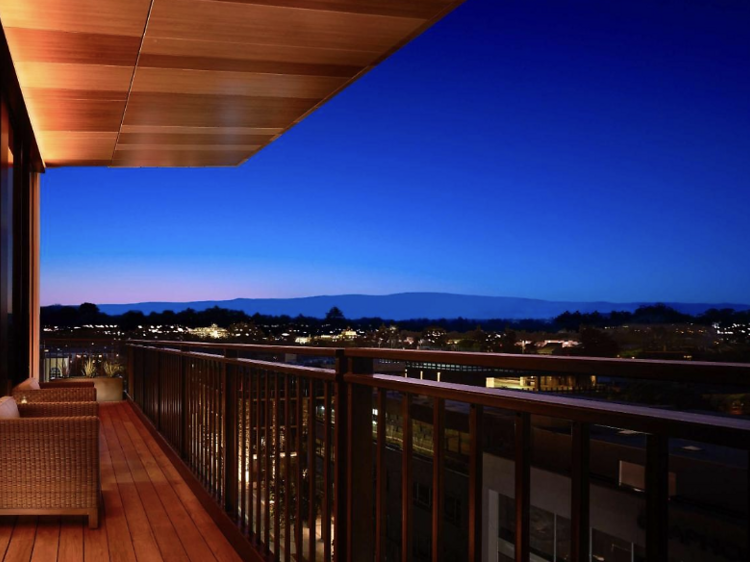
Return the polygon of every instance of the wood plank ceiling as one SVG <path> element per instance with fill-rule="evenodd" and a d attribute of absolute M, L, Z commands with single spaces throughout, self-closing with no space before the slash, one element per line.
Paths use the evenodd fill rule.
<path fill-rule="evenodd" d="M 0 15 L 43 158 L 48 166 L 118 166 L 123 167 L 238 166 L 335 94 L 449 12 L 464 0 L 0 0 Z"/>

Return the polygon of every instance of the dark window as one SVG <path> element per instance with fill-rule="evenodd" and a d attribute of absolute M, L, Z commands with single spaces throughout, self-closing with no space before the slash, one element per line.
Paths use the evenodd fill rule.
<path fill-rule="evenodd" d="M 413 486 L 413 497 L 414 505 L 426 509 L 431 509 L 432 505 L 432 488 L 428 485 L 422 484 L 414 481 Z"/>
<path fill-rule="evenodd" d="M 461 520 L 461 500 L 452 495 L 447 494 L 445 500 L 445 520 L 455 524 L 459 524 Z"/>

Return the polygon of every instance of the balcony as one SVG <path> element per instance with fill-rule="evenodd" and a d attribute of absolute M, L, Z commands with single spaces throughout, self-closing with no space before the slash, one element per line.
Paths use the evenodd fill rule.
<path fill-rule="evenodd" d="M 89 529 L 82 517 L 0 517 L 0 559 L 6 561 L 92 561 L 181 560 L 229 562 L 242 560 L 214 522 L 128 403 L 102 404 L 101 413 L 100 455 L 103 504 L 101 526 L 94 530 Z"/>
<path fill-rule="evenodd" d="M 245 558 L 263 560 L 490 560 L 494 561 L 747 560 L 748 548 L 748 459 L 750 420 L 743 417 L 602 401 L 570 395 L 566 388 L 544 393 L 485 388 L 454 382 L 461 376 L 485 372 L 581 380 L 655 380 L 747 390 L 748 365 L 549 357 L 369 349 L 334 349 L 142 341 L 128 343 L 130 394 L 137 417 L 147 420 L 164 449 L 198 481 L 201 492 L 223 511 L 223 530 Z"/>

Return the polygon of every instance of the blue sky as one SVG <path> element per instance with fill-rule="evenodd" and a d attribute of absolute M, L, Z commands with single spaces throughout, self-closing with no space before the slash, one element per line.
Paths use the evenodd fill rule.
<path fill-rule="evenodd" d="M 122 302 L 304 296 L 320 294 L 434 291 L 571 300 L 750 302 L 750 7 L 747 2 L 720 0 L 609 1 L 467 0 L 465 4 L 239 168 L 174 170 L 50 169 L 42 179 L 42 303 Z"/>

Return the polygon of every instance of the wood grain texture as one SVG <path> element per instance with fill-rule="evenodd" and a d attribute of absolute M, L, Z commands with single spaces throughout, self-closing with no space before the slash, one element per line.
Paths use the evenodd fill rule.
<path fill-rule="evenodd" d="M 254 145 L 256 149 L 261 145 L 265 145 L 273 139 L 274 135 L 248 134 L 240 134 L 228 132 L 226 128 L 212 130 L 215 134 L 188 132 L 181 133 L 167 132 L 141 133 L 143 132 L 120 133 L 119 140 L 119 148 L 124 149 L 131 144 L 137 146 L 152 143 L 158 145 L 184 145 L 214 147 L 218 149 L 227 145 Z"/>
<path fill-rule="evenodd" d="M 127 66 L 118 66 L 94 64 L 44 62 L 16 62 L 15 67 L 19 80 L 23 85 L 25 93 L 31 90 L 71 91 L 87 91 L 110 92 L 109 99 L 126 99 L 132 76 L 132 68 Z M 54 90 L 49 87 L 54 84 Z"/>
<path fill-rule="evenodd" d="M 235 166 L 243 162 L 458 5 L 460 0 L 196 0 L 0 0 L 0 14 L 43 158 L 51 166 Z"/>
<path fill-rule="evenodd" d="M 345 84 L 346 79 L 338 77 L 274 74 L 246 72 L 233 72 L 213 70 L 172 69 L 139 67 L 135 79 L 131 93 L 142 92 L 224 95 L 313 99 L 320 99 L 328 95 Z"/>
<path fill-rule="evenodd" d="M 222 2 L 208 2 L 201 0 L 158 0 L 154 3 L 149 23 L 148 36 L 156 38 L 163 37 L 189 39 L 197 36 L 210 41 L 250 42 L 271 45 L 359 50 L 385 51 L 417 29 L 423 23 L 422 19 L 312 10 Z"/>
<path fill-rule="evenodd" d="M 437 7 L 450 5 L 450 0 L 359 0 L 355 2 L 348 0 L 206 0 L 208 1 L 250 4 L 266 6 L 300 8 L 304 9 L 367 14 L 376 15 L 407 17 L 425 19 L 433 15 Z"/>
<path fill-rule="evenodd" d="M 111 160 L 117 137 L 117 131 L 107 132 L 53 131 L 46 131 L 41 148 L 46 155 L 46 161 L 49 166 L 60 166 L 72 161 L 86 161 L 90 162 L 97 161 L 101 162 Z"/>
<path fill-rule="evenodd" d="M 101 34 L 95 33 L 76 33 L 53 30 L 44 30 L 25 28 L 6 27 L 5 32 L 12 49 L 15 63 L 24 62 L 52 62 L 76 64 L 102 64 L 128 67 L 132 69 L 135 64 L 140 43 L 140 37 Z"/>
<path fill-rule="evenodd" d="M 191 38 L 157 37 L 148 33 L 143 42 L 141 55 L 162 55 L 182 57 L 191 56 L 201 56 L 218 59 L 253 61 L 262 61 L 276 63 L 292 63 L 316 65 L 337 65 L 352 66 L 360 68 L 374 62 L 382 53 L 377 50 L 358 49 L 354 50 L 293 46 L 282 44 L 265 44 L 257 42 L 251 37 L 244 37 L 240 42 L 233 42 L 227 39 L 213 41 L 199 35 Z"/>
<path fill-rule="evenodd" d="M 171 561 L 208 562 L 240 562 L 240 558 L 137 417 L 127 402 L 106 404 L 101 407 L 100 453 L 102 477 L 103 509 L 101 524 L 98 529 L 88 529 L 81 517 L 0 517 L 0 562 L 167 562 Z"/>
<path fill-rule="evenodd" d="M 120 35 L 138 37 L 142 35 L 150 0 L 0 0 L 0 14 L 4 26 L 33 29 L 51 30 L 78 33 L 96 33 L 108 35 Z"/>
<path fill-rule="evenodd" d="M 318 100 L 312 99 L 255 97 L 245 96 L 182 94 L 155 92 L 133 92 L 130 97 L 124 123 L 130 125 L 149 125 L 211 127 L 283 127 L 296 120 L 315 105 Z"/>
<path fill-rule="evenodd" d="M 284 129 L 278 128 L 238 127 L 224 127 L 220 129 L 209 127 L 167 126 L 130 125 L 124 124 L 121 128 L 121 135 L 133 134 L 146 135 L 160 134 L 191 135 L 258 135 L 274 137 L 282 133 Z"/>
<path fill-rule="evenodd" d="M 250 153 L 246 151 L 232 151 L 174 150 L 117 150 L 111 165 L 115 167 L 226 167 L 235 166 L 242 162 Z"/>

